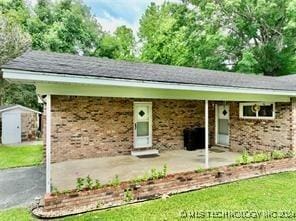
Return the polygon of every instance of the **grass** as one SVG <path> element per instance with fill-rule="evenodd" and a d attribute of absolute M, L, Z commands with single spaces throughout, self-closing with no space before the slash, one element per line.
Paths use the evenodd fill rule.
<path fill-rule="evenodd" d="M 0 145 L 0 169 L 5 169 L 7 168 L 20 167 L 38 165 L 42 163 L 43 157 L 43 146 L 41 145 L 35 145 L 13 146 L 8 146 Z"/>
<path fill-rule="evenodd" d="M 18 220 L 26 221 L 35 220 L 31 215 L 29 209 L 23 208 L 16 208 L 12 209 L 0 211 L 0 220 L 3 221 L 20 221 Z"/>
<path fill-rule="evenodd" d="M 296 213 L 296 172 L 289 172 L 279 174 L 235 182 L 233 183 L 217 186 L 197 191 L 175 195 L 165 200 L 161 199 L 138 204 L 111 209 L 103 211 L 98 211 L 62 219 L 68 221 L 75 220 L 79 221 L 104 220 L 182 220 L 189 220 L 180 218 L 181 211 L 219 211 L 223 210 L 236 211 L 243 211 L 247 210 L 256 211 L 277 211 L 284 210 L 291 211 Z M 26 209 L 17 209 L 0 212 L 0 220 L 16 220 L 15 218 L 23 218 L 18 220 L 31 220 L 31 218 Z M 259 219 L 262 220 L 296 220 L 295 217 L 291 219 Z M 228 219 L 219 219 L 189 219 L 192 220 L 230 220 Z"/>

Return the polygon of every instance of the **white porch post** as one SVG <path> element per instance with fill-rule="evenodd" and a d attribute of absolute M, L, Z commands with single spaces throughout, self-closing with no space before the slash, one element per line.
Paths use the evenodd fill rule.
<path fill-rule="evenodd" d="M 209 168 L 209 158 L 208 154 L 209 156 L 208 145 L 209 141 L 208 140 L 209 136 L 208 135 L 208 100 L 205 100 L 205 168 Z"/>
<path fill-rule="evenodd" d="M 51 191 L 51 165 L 50 167 L 51 161 L 51 96 L 49 93 L 46 98 L 46 193 L 50 193 Z"/>

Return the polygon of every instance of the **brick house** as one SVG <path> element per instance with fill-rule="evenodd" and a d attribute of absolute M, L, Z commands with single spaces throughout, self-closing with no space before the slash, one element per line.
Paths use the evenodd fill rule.
<path fill-rule="evenodd" d="M 59 163 L 73 160 L 108 157 L 122 155 L 134 155 L 157 154 L 175 150 L 184 149 L 183 136 L 183 129 L 197 126 L 205 129 L 205 139 L 204 156 L 205 168 L 209 163 L 209 147 L 216 145 L 227 147 L 230 151 L 241 151 L 245 149 L 251 152 L 278 150 L 290 150 L 295 149 L 296 105 L 294 98 L 296 94 L 296 81 L 291 77 L 274 77 L 216 71 L 184 67 L 139 63 L 55 53 L 30 51 L 15 59 L 2 67 L 3 76 L 11 81 L 34 84 L 39 95 L 43 97 L 46 103 L 46 139 L 47 173 L 47 191 L 50 192 L 51 163 Z"/>

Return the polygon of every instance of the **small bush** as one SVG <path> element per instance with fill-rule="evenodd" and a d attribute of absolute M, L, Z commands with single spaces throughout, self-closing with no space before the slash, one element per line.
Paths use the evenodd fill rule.
<path fill-rule="evenodd" d="M 117 175 L 115 175 L 115 176 L 111 182 L 110 185 L 113 186 L 119 186 L 120 184 L 119 176 Z"/>
<path fill-rule="evenodd" d="M 195 171 L 196 173 L 200 173 L 205 171 L 206 170 L 202 167 L 198 167 Z"/>
<path fill-rule="evenodd" d="M 248 154 L 247 150 L 244 150 L 241 158 L 242 159 L 242 163 L 245 164 L 249 163 L 251 161 L 249 153 Z"/>
<path fill-rule="evenodd" d="M 248 150 L 244 150 L 242 154 L 239 159 L 236 160 L 236 164 L 240 165 L 244 165 L 252 162 L 252 161 L 251 157 L 247 151 Z"/>
<path fill-rule="evenodd" d="M 167 176 L 167 166 L 166 163 L 163 167 L 163 169 L 158 171 L 157 169 L 153 168 L 152 168 L 150 172 L 149 179 L 156 180 L 154 179 L 159 179 L 164 177 Z"/>
<path fill-rule="evenodd" d="M 257 162 L 255 163 L 262 162 L 270 160 L 270 154 L 268 153 L 261 153 L 253 155 L 253 159 L 252 162 Z"/>
<path fill-rule="evenodd" d="M 165 177 L 167 176 L 167 171 L 168 169 L 167 164 L 164 164 L 163 169 L 163 175 L 162 173 L 163 177 Z"/>
<path fill-rule="evenodd" d="M 138 185 L 142 182 L 149 180 L 148 179 L 148 177 L 146 173 L 144 176 L 139 176 L 134 178 L 132 181 L 133 184 Z"/>
<path fill-rule="evenodd" d="M 271 158 L 274 159 L 282 159 L 286 157 L 286 154 L 282 151 L 278 150 L 274 150 L 271 154 Z"/>
<path fill-rule="evenodd" d="M 295 155 L 294 151 L 290 150 L 286 153 L 286 157 L 289 158 L 293 158 Z"/>
<path fill-rule="evenodd" d="M 124 200 L 125 202 L 129 202 L 133 200 L 134 198 L 134 197 L 133 193 L 131 189 L 126 189 L 124 192 Z"/>
<path fill-rule="evenodd" d="M 61 194 L 60 193 L 60 192 L 56 186 L 52 186 L 52 194 L 57 195 Z"/>
<path fill-rule="evenodd" d="M 85 180 L 85 187 L 89 189 L 92 189 L 93 187 L 93 182 L 89 175 L 88 175 Z"/>
<path fill-rule="evenodd" d="M 97 189 L 101 187 L 101 184 L 99 180 L 97 178 L 95 181 L 94 188 Z"/>
<path fill-rule="evenodd" d="M 79 177 L 79 178 L 76 179 L 76 188 L 79 192 L 80 191 L 83 189 L 84 185 L 84 178 Z"/>

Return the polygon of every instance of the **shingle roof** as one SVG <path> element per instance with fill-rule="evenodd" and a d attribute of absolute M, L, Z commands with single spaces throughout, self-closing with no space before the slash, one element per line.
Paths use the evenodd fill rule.
<path fill-rule="evenodd" d="M 0 113 L 5 111 L 8 110 L 14 109 L 17 108 L 21 108 L 21 109 L 33 112 L 39 113 L 41 113 L 33 109 L 26 107 L 23 106 L 18 104 L 10 104 L 6 105 L 0 106 Z"/>
<path fill-rule="evenodd" d="M 5 109 L 10 108 L 15 106 L 19 106 L 15 104 L 8 104 L 10 105 L 6 105 L 0 106 L 0 112 L 1 112 Z"/>
<path fill-rule="evenodd" d="M 38 72 L 62 74 L 86 76 L 110 78 L 115 79 L 123 79 L 144 81 L 173 83 L 216 86 L 237 87 L 246 88 L 277 90 L 291 90 L 296 91 L 296 81 L 288 81 L 279 77 L 274 77 L 258 75 L 233 73 L 229 72 L 217 71 L 203 69 L 184 67 L 153 64 L 121 61 L 102 58 L 90 57 L 75 55 L 47 52 L 35 51 L 30 51 L 4 65 L 2 68 Z"/>

